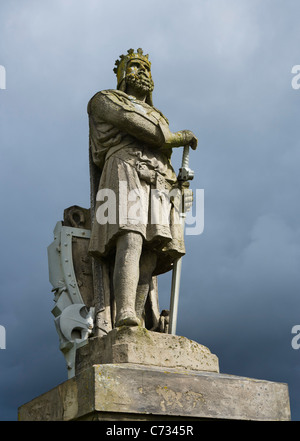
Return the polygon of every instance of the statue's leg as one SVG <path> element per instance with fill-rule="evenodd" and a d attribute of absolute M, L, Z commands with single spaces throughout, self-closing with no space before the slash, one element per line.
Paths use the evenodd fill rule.
<path fill-rule="evenodd" d="M 135 326 L 141 324 L 136 314 L 135 307 L 136 294 L 139 278 L 139 263 L 141 255 L 143 240 L 142 236 L 139 233 L 129 232 L 123 234 L 118 238 L 116 246 L 116 254 L 113 281 L 114 285 L 114 291 L 116 303 L 116 326 L 120 326 L 124 325 L 131 326 Z"/>
<path fill-rule="evenodd" d="M 137 289 L 135 308 L 136 312 L 138 318 L 141 320 L 144 309 L 147 297 L 149 293 L 152 280 L 153 273 L 156 266 L 157 258 L 156 253 L 149 250 L 143 250 L 140 261 L 140 270 L 139 281 Z"/>

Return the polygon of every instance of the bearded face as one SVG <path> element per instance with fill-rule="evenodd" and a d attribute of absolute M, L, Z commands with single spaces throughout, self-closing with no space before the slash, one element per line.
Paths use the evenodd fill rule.
<path fill-rule="evenodd" d="M 154 87 L 154 83 L 152 79 L 150 68 L 147 64 L 139 60 L 133 60 L 128 64 L 126 74 L 126 84 L 137 90 L 139 92 L 148 93 L 153 91 Z"/>

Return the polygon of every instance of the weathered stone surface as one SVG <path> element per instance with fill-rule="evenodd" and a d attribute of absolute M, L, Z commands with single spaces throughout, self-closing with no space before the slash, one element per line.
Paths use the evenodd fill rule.
<path fill-rule="evenodd" d="M 217 420 L 221 419 L 269 421 L 285 421 L 290 420 L 290 411 L 288 389 L 286 384 L 210 372 L 188 371 L 180 369 L 162 368 L 129 364 L 106 364 L 92 366 L 78 375 L 19 408 L 19 421 L 37 421 L 42 420 L 55 421 L 88 420 L 150 420 L 207 419 Z"/>
<path fill-rule="evenodd" d="M 202 371 L 219 372 L 219 365 L 217 356 L 211 353 L 208 348 L 184 337 L 173 335 L 148 331 L 142 327 L 132 327 L 125 326 L 113 329 L 109 334 L 103 337 L 91 338 L 88 340 L 87 344 L 77 349 L 75 370 L 76 374 L 94 364 L 119 363 L 130 363 L 154 366 L 183 368 Z"/>

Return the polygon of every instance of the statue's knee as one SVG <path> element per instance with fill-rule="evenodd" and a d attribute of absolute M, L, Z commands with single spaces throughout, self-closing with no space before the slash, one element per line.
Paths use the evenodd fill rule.
<path fill-rule="evenodd" d="M 117 250 L 120 252 L 124 251 L 124 252 L 132 254 L 136 254 L 140 255 L 142 248 L 143 240 L 142 236 L 138 233 L 128 232 L 130 233 L 125 233 L 120 236 L 117 243 Z"/>

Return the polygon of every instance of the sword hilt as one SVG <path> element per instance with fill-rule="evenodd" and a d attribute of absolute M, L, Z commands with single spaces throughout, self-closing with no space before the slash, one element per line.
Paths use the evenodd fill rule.
<path fill-rule="evenodd" d="M 182 165 L 180 169 L 179 168 L 178 180 L 181 181 L 185 181 L 192 180 L 194 177 L 194 171 L 189 168 L 189 145 L 185 145 L 187 146 L 184 146 L 182 161 Z"/>
<path fill-rule="evenodd" d="M 184 167 L 188 168 L 189 166 L 189 146 L 187 145 L 185 146 L 184 147 L 182 161 L 182 167 Z"/>

